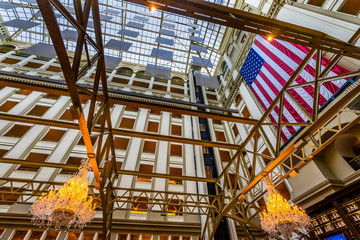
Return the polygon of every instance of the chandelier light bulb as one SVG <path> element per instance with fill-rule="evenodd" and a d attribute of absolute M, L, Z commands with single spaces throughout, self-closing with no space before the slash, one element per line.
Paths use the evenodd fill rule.
<path fill-rule="evenodd" d="M 88 182 L 86 179 L 89 167 L 89 160 L 83 160 L 76 175 L 68 180 L 59 190 L 52 190 L 46 194 L 44 193 L 34 203 L 30 208 L 30 212 L 32 215 L 32 222 L 41 227 L 49 229 L 62 230 L 69 231 L 80 230 L 94 218 L 96 205 L 93 202 L 92 197 L 88 198 Z"/>
<path fill-rule="evenodd" d="M 261 215 L 261 225 L 264 230 L 272 237 L 279 237 L 283 235 L 290 238 L 293 232 L 299 229 L 306 229 L 310 226 L 311 220 L 309 216 L 305 212 L 303 209 L 295 205 L 290 205 L 287 200 L 282 197 L 282 195 L 277 192 L 272 184 L 266 183 L 268 184 L 267 189 L 269 193 L 268 198 L 267 196 L 266 210 L 263 211 Z"/>

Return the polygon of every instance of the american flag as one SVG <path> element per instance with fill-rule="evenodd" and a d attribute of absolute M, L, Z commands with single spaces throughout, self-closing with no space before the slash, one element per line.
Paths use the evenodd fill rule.
<path fill-rule="evenodd" d="M 240 73 L 252 90 L 262 107 L 266 110 L 289 79 L 309 51 L 307 47 L 279 40 L 274 39 L 269 42 L 262 36 L 258 35 L 240 71 Z M 289 89 L 289 93 L 299 102 L 310 115 L 312 114 L 314 88 L 312 84 L 308 86 L 300 87 Z M 308 120 L 305 116 L 289 97 L 285 95 L 283 118 L 283 122 L 305 122 Z M 345 78 L 337 81 L 327 82 L 321 85 L 320 90 L 319 105 L 321 106 L 346 82 Z M 293 84 L 297 84 L 314 81 L 316 65 L 316 54 L 296 79 Z M 284 143 L 301 127 L 297 126 L 286 126 L 282 128 L 281 136 Z M 333 76 L 350 72 L 336 64 L 327 76 Z M 271 113 L 269 117 L 272 122 L 277 122 L 279 111 L 279 103 Z M 329 60 L 322 58 L 322 70 L 329 64 Z"/>

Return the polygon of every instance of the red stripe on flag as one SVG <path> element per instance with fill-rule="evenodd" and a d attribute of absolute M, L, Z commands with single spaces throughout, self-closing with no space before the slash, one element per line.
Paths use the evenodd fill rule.
<path fill-rule="evenodd" d="M 290 77 L 294 72 L 291 68 L 287 66 L 285 63 L 272 53 L 264 46 L 259 42 L 255 40 L 255 45 L 257 46 L 266 54 L 280 67 L 284 65 L 286 65 L 286 68 L 282 68 Z M 311 114 L 312 112 L 312 104 L 311 106 L 306 102 L 304 97 L 297 93 L 295 89 L 291 89 L 293 90 L 289 91 L 294 97 L 305 109 L 307 111 Z M 283 86 L 286 84 L 287 80 L 283 79 L 283 77 L 267 63 L 265 62 L 263 66 L 264 67 L 268 70 L 279 83 Z M 314 90 L 313 86 L 306 86 L 301 89 L 303 89 L 313 98 L 314 94 Z M 306 83 L 307 81 L 302 78 L 303 77 L 299 77 L 295 80 L 299 83 Z M 320 104 L 326 103 L 326 99 L 321 95 L 320 96 L 319 100 Z"/>
<path fill-rule="evenodd" d="M 267 108 L 264 103 L 258 95 L 256 91 L 251 87 L 252 91 L 258 100 L 260 104 L 263 108 L 265 111 Z M 281 137 L 284 142 L 286 142 L 288 139 L 284 133 L 283 134 L 283 130 L 281 133 Z M 269 116 L 268 116 L 271 122 L 275 123 L 276 122 L 273 116 L 271 115 L 273 114 L 269 114 Z M 277 126 L 274 127 L 277 129 Z"/>

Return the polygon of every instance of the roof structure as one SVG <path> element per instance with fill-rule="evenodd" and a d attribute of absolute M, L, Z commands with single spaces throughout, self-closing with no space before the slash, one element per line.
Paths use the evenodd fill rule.
<path fill-rule="evenodd" d="M 112 40 L 122 41 L 126 43 L 132 43 L 130 48 L 126 50 L 119 48 L 112 48 L 105 46 L 105 55 L 120 58 L 125 62 L 143 65 L 151 64 L 170 68 L 174 71 L 187 73 L 192 60 L 192 56 L 208 59 L 216 66 L 220 56 L 219 49 L 226 27 L 220 25 L 175 14 L 158 10 L 152 12 L 145 6 L 135 4 L 130 2 L 113 0 L 99 0 L 104 45 Z M 51 40 L 35 1 L 13 0 L 8 3 L 4 2 L 4 7 L 0 7 L 0 12 L 4 22 L 17 19 L 35 23 L 31 28 L 20 28 L 17 26 L 12 27 L 7 25 L 8 34 L 12 39 L 29 43 L 42 43 L 51 44 Z M 76 30 L 60 13 L 57 18 L 61 31 L 69 32 Z M 168 59 L 160 58 L 156 55 L 151 55 L 153 48 L 173 52 L 173 58 Z M 74 51 L 76 44 L 74 37 L 68 37 L 66 41 L 67 50 Z M 65 0 L 59 1 L 65 5 L 75 18 L 73 2 Z M 220 1 L 216 0 L 216 3 L 232 7 L 236 0 L 228 0 Z M 88 26 L 88 32 L 91 37 L 95 36 L 92 24 L 93 21 L 91 16 Z M 195 48 L 190 47 L 194 44 L 200 45 L 203 50 L 198 53 Z M 215 69 L 202 69 L 203 73 L 214 73 Z M 95 50 L 89 49 L 90 54 L 94 54 Z M 205 41 L 196 42 L 197 38 Z M 174 41 L 173 45 L 166 43 Z M 160 37 L 163 41 L 157 41 Z M 11 3 L 13 7 L 9 7 Z"/>

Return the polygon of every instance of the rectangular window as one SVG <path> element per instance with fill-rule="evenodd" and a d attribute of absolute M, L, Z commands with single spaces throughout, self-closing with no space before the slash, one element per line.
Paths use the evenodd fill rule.
<path fill-rule="evenodd" d="M 26 161 L 41 162 L 45 162 L 49 155 L 47 154 L 31 152 L 26 158 L 23 165 L 22 163 L 17 170 L 26 170 L 30 169 L 32 170 L 36 170 L 40 168 L 40 166 L 35 166 L 28 164 L 26 164 Z"/>
<path fill-rule="evenodd" d="M 151 88 L 155 90 L 166 91 L 167 90 L 167 86 L 157 85 L 159 84 L 153 84 L 153 88 Z"/>
<path fill-rule="evenodd" d="M 144 88 L 148 88 L 149 86 L 149 82 L 143 82 L 134 80 L 132 86 L 135 86 Z"/>
<path fill-rule="evenodd" d="M 141 212 L 145 212 L 146 214 L 147 208 L 147 202 L 148 202 L 146 198 L 142 197 L 138 197 L 140 198 L 136 198 L 135 201 L 132 206 L 132 210 L 134 211 Z"/>
<path fill-rule="evenodd" d="M 21 195 L 11 193 L 14 191 L 9 187 L 0 187 L 0 191 L 4 193 L 2 193 L 2 198 L 7 200 L 3 203 L 1 204 L 6 205 L 12 205 L 14 201 L 15 203 Z M 20 189 L 18 189 L 17 192 L 21 193 L 24 192 Z"/>
<path fill-rule="evenodd" d="M 114 145 L 115 149 L 126 150 L 128 146 L 129 142 L 129 139 L 127 138 L 115 137 L 114 140 Z"/>
<path fill-rule="evenodd" d="M 159 122 L 149 121 L 147 129 L 148 132 L 153 132 L 158 133 L 159 129 Z"/>
<path fill-rule="evenodd" d="M 326 0 L 310 0 L 306 3 L 308 4 L 316 6 L 321 7 L 325 1 Z"/>
<path fill-rule="evenodd" d="M 221 161 L 225 162 L 229 162 L 231 159 L 230 152 L 226 150 L 219 150 L 220 154 Z"/>
<path fill-rule="evenodd" d="M 170 147 L 170 154 L 171 156 L 175 156 L 182 157 L 182 145 L 175 144 L 171 144 Z"/>
<path fill-rule="evenodd" d="M 4 63 L 11 64 L 15 64 L 21 61 L 22 60 L 11 58 L 6 58 L 1 62 Z"/>
<path fill-rule="evenodd" d="M 182 94 L 184 94 L 184 89 L 177 88 L 171 87 L 171 90 L 169 90 L 173 93 Z"/>
<path fill-rule="evenodd" d="M 38 105 L 36 105 L 25 115 L 34 116 L 40 117 L 51 107 L 40 105 L 36 104 Z"/>
<path fill-rule="evenodd" d="M 341 12 L 348 14 L 354 15 L 358 15 L 360 11 L 360 7 L 359 0 L 344 0 L 343 4 L 339 7 L 338 11 Z"/>
<path fill-rule="evenodd" d="M 156 150 L 156 142 L 154 141 L 144 141 L 144 143 L 143 152 L 148 153 L 152 153 L 154 154 Z"/>
<path fill-rule="evenodd" d="M 41 67 L 43 64 L 38 63 L 34 62 L 29 62 L 25 65 L 24 66 L 24 67 L 35 68 L 36 68 L 36 69 Z"/>
<path fill-rule="evenodd" d="M 141 164 L 140 165 L 139 172 L 144 173 L 152 173 L 153 171 L 153 165 Z M 137 181 L 147 182 L 151 182 L 152 180 L 152 178 L 151 177 L 143 176 L 139 176 L 138 178 L 137 176 Z"/>
<path fill-rule="evenodd" d="M 64 130 L 54 129 L 50 129 L 47 133 L 41 140 L 42 141 L 51 141 L 56 142 L 60 141 L 63 136 L 64 135 L 66 131 Z"/>
<path fill-rule="evenodd" d="M 207 93 L 207 95 L 206 93 L 207 99 L 211 100 L 215 100 L 216 102 L 217 98 L 217 95 L 213 94 L 211 94 Z"/>
<path fill-rule="evenodd" d="M 181 177 L 182 175 L 182 168 L 176 168 L 170 167 L 170 169 L 169 174 L 173 176 L 177 176 Z M 182 180 L 180 179 L 169 179 L 169 184 L 182 184 Z"/>
<path fill-rule="evenodd" d="M 247 108 L 245 106 L 244 108 L 241 113 L 242 113 L 243 117 L 245 118 L 249 118 L 250 116 L 250 114 Z"/>
<path fill-rule="evenodd" d="M 131 105 L 127 105 L 126 107 L 126 111 L 137 112 L 139 111 L 139 107 L 135 105 L 129 104 Z"/>
<path fill-rule="evenodd" d="M 9 100 L 8 99 L 5 103 L 0 106 L 0 111 L 3 112 L 7 112 L 15 106 L 18 102 Z"/>
<path fill-rule="evenodd" d="M 180 203 L 179 200 L 173 199 L 174 200 L 170 200 L 170 204 L 168 206 L 168 215 L 175 215 L 179 216 L 183 215 L 182 210 L 183 212 L 183 208 Z"/>
<path fill-rule="evenodd" d="M 63 120 L 71 121 L 75 120 L 73 119 L 69 109 L 66 109 L 65 111 L 60 118 L 60 120 Z"/>
<path fill-rule="evenodd" d="M 182 129 L 181 125 L 176 125 L 172 124 L 171 127 L 171 133 L 172 135 L 181 136 L 182 134 Z"/>
<path fill-rule="evenodd" d="M 270 153 L 268 149 L 267 148 L 260 154 L 265 155 L 270 157 Z M 264 157 L 262 158 L 266 166 L 271 160 L 269 159 Z"/>
<path fill-rule="evenodd" d="M 120 128 L 131 129 L 133 129 L 135 121 L 135 119 L 129 118 L 123 117 L 125 118 L 122 118 L 120 126 Z"/>
<path fill-rule="evenodd" d="M 52 65 L 50 66 L 45 70 L 49 71 L 56 72 L 61 72 L 62 71 L 61 67 L 53 66 Z"/>
<path fill-rule="evenodd" d="M 123 84 L 125 84 L 125 85 L 129 83 L 129 79 L 115 77 L 112 79 L 112 82 Z"/>
<path fill-rule="evenodd" d="M 20 138 L 24 135 L 25 135 L 27 131 L 31 128 L 31 126 L 16 124 L 4 135 L 10 137 L 15 137 Z"/>
<path fill-rule="evenodd" d="M 234 133 L 235 138 L 238 136 L 239 132 L 236 124 L 234 124 L 232 128 L 232 129 Z"/>
<path fill-rule="evenodd" d="M 219 131 L 215 131 L 216 139 L 217 141 L 226 142 L 226 140 L 224 132 Z"/>

